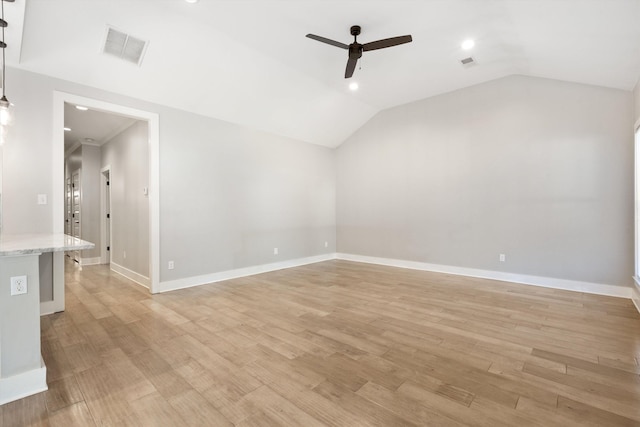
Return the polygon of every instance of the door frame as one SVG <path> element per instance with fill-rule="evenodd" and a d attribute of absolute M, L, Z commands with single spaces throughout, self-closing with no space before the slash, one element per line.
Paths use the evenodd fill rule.
<path fill-rule="evenodd" d="M 111 201 L 110 186 L 107 185 L 107 181 L 111 181 L 111 165 L 108 165 L 100 169 L 100 175 L 101 185 L 100 183 L 101 193 L 100 213 L 101 219 L 100 223 L 101 233 L 101 249 L 100 253 L 101 259 L 101 264 L 111 264 L 111 259 L 110 252 L 107 248 L 106 242 L 108 237 L 109 247 L 111 246 L 112 238 L 112 227 L 109 227 L 109 231 L 107 237 L 107 219 L 106 214 L 111 214 Z M 105 177 L 105 172 L 108 172 L 109 178 Z"/>
<path fill-rule="evenodd" d="M 66 102 L 78 105 L 83 105 L 89 108 L 120 115 L 148 122 L 149 148 L 149 257 L 150 292 L 155 293 L 159 292 L 160 274 L 160 251 L 159 242 L 160 236 L 159 169 L 159 114 L 59 91 L 53 90 L 53 145 L 52 168 L 53 195 L 52 199 L 53 215 L 53 233 L 64 233 L 64 103 Z M 57 264 L 54 259 L 54 270 L 60 263 L 62 267 L 62 274 L 54 274 L 54 290 L 60 287 L 64 288 L 63 259 L 62 257 Z M 62 307 L 65 301 L 61 301 Z"/>

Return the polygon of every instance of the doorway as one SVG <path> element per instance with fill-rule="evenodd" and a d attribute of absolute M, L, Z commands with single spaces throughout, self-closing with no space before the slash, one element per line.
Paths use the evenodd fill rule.
<path fill-rule="evenodd" d="M 148 127 L 148 153 L 149 175 L 148 193 L 149 217 L 149 261 L 149 289 L 154 294 L 158 288 L 159 280 L 159 154 L 159 118 L 158 114 L 62 92 L 54 91 L 54 117 L 53 121 L 54 129 L 53 181 L 59 183 L 53 186 L 59 189 L 54 192 L 52 202 L 54 215 L 53 222 L 53 229 L 55 233 L 61 233 L 65 231 L 64 212 L 65 189 L 64 168 L 64 103 L 84 106 L 99 111 L 119 115 L 146 122 Z M 105 235 L 107 227 L 112 229 L 110 221 L 103 226 Z M 113 230 L 109 230 L 109 240 L 111 247 Z M 108 176 L 111 184 L 113 177 L 111 169 Z M 101 173 L 99 179 L 106 179 L 105 175 Z M 105 261 L 111 257 L 105 253 Z"/>

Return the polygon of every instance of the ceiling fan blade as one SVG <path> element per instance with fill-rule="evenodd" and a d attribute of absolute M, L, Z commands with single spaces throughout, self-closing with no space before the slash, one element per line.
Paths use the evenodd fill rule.
<path fill-rule="evenodd" d="M 357 58 L 351 58 L 351 56 L 348 60 L 345 72 L 345 78 L 351 78 L 353 75 L 357 62 Z"/>
<path fill-rule="evenodd" d="M 320 42 L 335 46 L 340 48 L 347 49 L 349 48 L 349 46 L 343 43 L 339 42 L 326 38 L 312 34 L 307 34 L 306 37 L 313 39 Z"/>
<path fill-rule="evenodd" d="M 411 42 L 412 40 L 412 35 L 404 35 L 406 36 L 401 36 L 389 38 L 363 44 L 363 51 L 368 51 L 380 49 L 394 46 Z"/>

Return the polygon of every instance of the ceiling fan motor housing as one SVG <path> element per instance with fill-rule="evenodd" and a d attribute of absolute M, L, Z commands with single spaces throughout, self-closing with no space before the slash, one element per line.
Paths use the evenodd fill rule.
<path fill-rule="evenodd" d="M 362 57 L 363 47 L 363 46 L 357 43 L 354 43 L 349 46 L 349 58 L 358 59 Z"/>

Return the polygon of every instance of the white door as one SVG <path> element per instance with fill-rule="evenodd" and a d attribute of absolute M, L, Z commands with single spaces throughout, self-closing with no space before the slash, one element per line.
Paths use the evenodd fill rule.
<path fill-rule="evenodd" d="M 71 235 L 74 237 L 81 238 L 81 198 L 80 175 L 80 170 L 78 170 L 72 173 L 72 192 L 72 231 Z M 72 251 L 72 259 L 79 263 L 80 261 L 80 251 Z"/>

